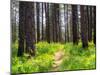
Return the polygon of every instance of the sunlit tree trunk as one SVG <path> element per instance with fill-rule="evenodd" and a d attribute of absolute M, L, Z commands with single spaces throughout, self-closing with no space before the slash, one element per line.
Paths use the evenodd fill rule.
<path fill-rule="evenodd" d="M 43 22 L 44 24 L 43 19 L 43 4 L 45 3 L 42 3 L 42 13 L 41 11 L 42 17 L 42 40 L 44 40 L 44 27 Z"/>
<path fill-rule="evenodd" d="M 16 29 L 16 15 L 17 11 L 16 13 L 17 4 L 16 0 L 11 0 L 11 27 L 12 25 L 11 29 L 12 33 L 12 38 L 11 36 L 12 40 L 12 43 L 15 43 L 16 39 L 16 32 L 17 34 Z"/>

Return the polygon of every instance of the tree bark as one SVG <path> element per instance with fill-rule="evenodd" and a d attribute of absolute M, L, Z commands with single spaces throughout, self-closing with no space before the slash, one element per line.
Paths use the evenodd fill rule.
<path fill-rule="evenodd" d="M 67 42 L 69 42 L 69 22 L 68 24 L 69 20 L 69 15 L 68 17 L 69 13 L 68 6 L 67 4 Z"/>
<path fill-rule="evenodd" d="M 50 42 L 50 30 L 49 17 L 49 3 L 48 3 L 45 5 L 46 9 L 46 39 L 49 44 Z"/>
<path fill-rule="evenodd" d="M 77 29 L 78 23 L 78 16 L 77 5 L 72 5 L 72 23 L 73 35 L 73 42 L 74 44 L 78 44 L 78 34 L 77 30 L 79 29 Z"/>
<path fill-rule="evenodd" d="M 44 39 L 44 30 L 43 19 L 43 2 L 42 5 L 42 13 L 41 11 L 42 17 L 42 42 Z"/>
<path fill-rule="evenodd" d="M 12 35 L 11 39 L 12 37 L 12 43 L 15 43 L 16 39 L 17 35 L 16 37 L 16 12 L 17 14 L 16 10 L 17 6 L 16 8 L 16 2 L 17 4 L 16 0 L 12 0 L 11 3 L 11 25 L 12 29 L 11 27 Z"/>
<path fill-rule="evenodd" d="M 87 7 L 82 5 L 80 6 L 81 18 L 81 35 L 83 48 L 89 47 L 88 46 L 88 35 L 87 22 Z"/>
<path fill-rule="evenodd" d="M 26 37 L 25 35 L 26 39 L 26 53 L 27 51 L 30 55 L 34 56 L 35 54 L 35 44 L 34 46 L 35 40 L 35 28 L 34 15 L 34 3 L 30 2 L 28 2 L 26 8 L 26 19 L 25 28 L 26 34 L 25 32 Z"/>
<path fill-rule="evenodd" d="M 24 2 L 20 2 L 19 5 L 19 34 L 18 47 L 18 51 L 17 56 L 23 56 L 24 50 L 24 44 L 25 36 L 24 38 L 25 35 L 24 30 L 25 32 L 24 28 L 25 20 L 25 3 Z"/>
<path fill-rule="evenodd" d="M 96 47 L 96 6 L 93 6 L 93 12 L 94 18 L 93 16 L 94 24 L 94 39 L 93 40 Z"/>
<path fill-rule="evenodd" d="M 40 40 L 40 12 L 39 14 L 40 10 L 40 5 L 37 1 L 36 5 L 36 9 L 37 17 L 37 42 L 41 41 Z"/>
<path fill-rule="evenodd" d="M 92 40 L 92 24 L 93 26 L 92 21 L 93 21 L 92 18 L 92 7 L 91 6 L 87 6 L 88 10 L 87 8 L 88 12 L 87 11 L 88 15 L 88 39 L 90 43 Z"/>

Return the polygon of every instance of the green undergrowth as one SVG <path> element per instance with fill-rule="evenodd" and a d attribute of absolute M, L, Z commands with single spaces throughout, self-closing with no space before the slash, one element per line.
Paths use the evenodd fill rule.
<path fill-rule="evenodd" d="M 91 41 L 89 44 L 89 47 L 84 49 L 83 47 L 82 49 L 82 43 L 80 43 L 77 45 L 73 45 L 70 43 L 71 44 L 67 44 L 69 43 L 65 44 L 64 48 L 65 52 L 65 56 L 64 56 L 62 64 L 60 66 L 60 71 L 69 70 L 80 70 L 91 69 L 95 69 L 96 67 L 96 50 L 93 43 Z"/>
<path fill-rule="evenodd" d="M 11 69 L 13 74 L 16 73 L 26 73 L 41 72 L 48 72 L 53 71 L 52 64 L 53 66 L 54 60 L 54 53 L 55 53 L 60 50 L 62 50 L 64 53 L 64 57 L 62 58 L 63 62 L 60 64 L 59 69 L 58 71 L 71 70 L 89 69 L 95 69 L 96 65 L 95 67 L 96 63 L 95 59 L 96 55 L 95 54 L 96 50 L 93 43 L 91 42 L 89 43 L 89 47 L 84 49 L 83 47 L 82 49 L 82 45 L 81 41 L 78 45 L 74 45 L 71 43 L 62 44 L 58 43 L 50 43 L 50 44 L 46 42 L 40 42 L 35 45 L 36 47 L 36 56 L 29 58 L 28 58 L 25 53 L 23 57 L 17 57 L 18 43 L 12 44 L 12 62 L 11 66 L 12 65 Z"/>

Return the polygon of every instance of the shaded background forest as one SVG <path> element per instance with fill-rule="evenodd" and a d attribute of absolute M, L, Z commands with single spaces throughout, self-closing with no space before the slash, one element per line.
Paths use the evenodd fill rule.
<path fill-rule="evenodd" d="M 11 14 L 12 26 L 12 41 L 13 43 L 17 40 L 19 39 L 19 53 L 21 53 L 21 49 L 23 53 L 25 41 L 26 43 L 26 49 L 28 52 L 29 48 L 34 50 L 35 47 L 31 45 L 34 43 L 34 44 L 40 41 L 47 41 L 48 43 L 55 42 L 65 43 L 68 42 L 73 42 L 73 44 L 78 44 L 79 41 L 82 41 L 83 47 L 88 47 L 88 42 L 93 41 L 96 46 L 96 7 L 94 6 L 75 5 L 68 4 L 60 4 L 48 3 L 30 2 L 20 2 L 12 1 L 12 6 L 11 4 L 12 10 Z M 18 54 L 20 55 L 22 54 Z"/>

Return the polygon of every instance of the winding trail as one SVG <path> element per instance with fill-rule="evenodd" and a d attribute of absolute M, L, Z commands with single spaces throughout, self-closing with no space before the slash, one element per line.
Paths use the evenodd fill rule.
<path fill-rule="evenodd" d="M 53 69 L 53 71 L 59 71 L 59 67 L 63 60 L 64 55 L 64 51 L 62 50 L 58 50 L 54 55 L 54 62 L 52 67 Z"/>

